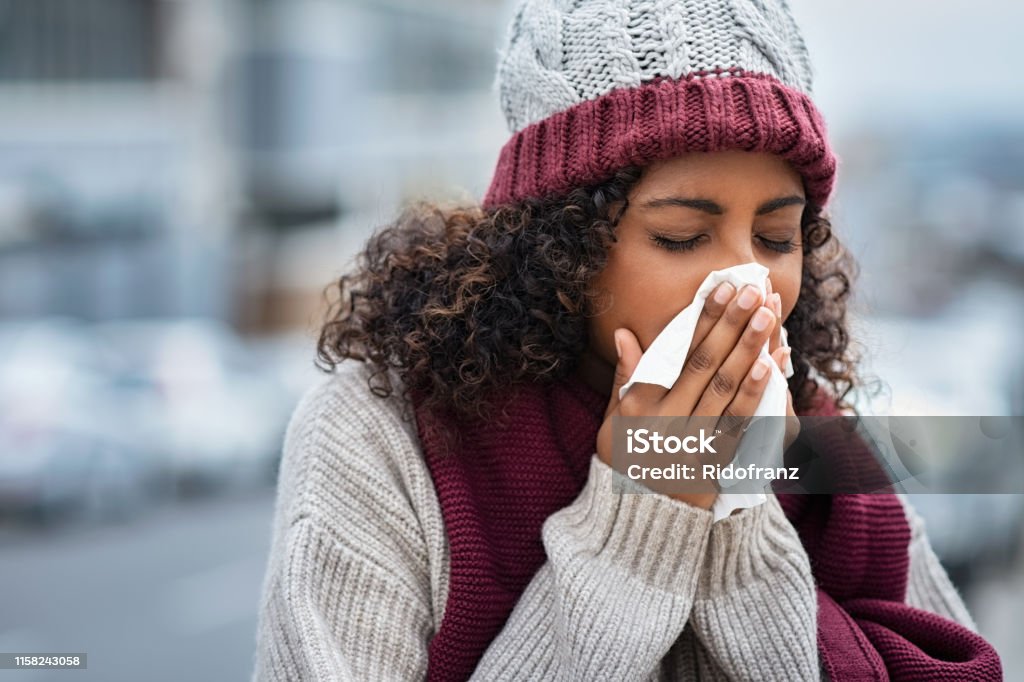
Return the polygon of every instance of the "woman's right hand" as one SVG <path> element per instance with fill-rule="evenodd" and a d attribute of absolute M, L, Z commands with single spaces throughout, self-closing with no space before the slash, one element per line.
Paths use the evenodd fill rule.
<path fill-rule="evenodd" d="M 597 454 L 607 465 L 612 466 L 612 417 L 750 417 L 754 412 L 767 385 L 771 367 L 757 358 L 779 320 L 771 301 L 765 302 L 757 288 L 749 285 L 737 292 L 730 283 L 721 283 L 707 299 L 681 372 L 671 390 L 655 384 L 635 383 L 620 402 L 619 391 L 633 373 L 643 352 L 635 336 L 629 329 L 620 328 L 615 331 L 616 348 L 619 354 L 610 400 L 597 437 Z M 718 492 L 703 493 L 672 494 L 671 497 L 709 510 Z"/>

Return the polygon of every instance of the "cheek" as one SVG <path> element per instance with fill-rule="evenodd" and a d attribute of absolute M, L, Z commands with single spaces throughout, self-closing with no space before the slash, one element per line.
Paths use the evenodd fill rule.
<path fill-rule="evenodd" d="M 600 312 L 592 321 L 591 341 L 599 349 L 605 349 L 607 354 L 601 353 L 611 362 L 615 361 L 613 332 L 617 327 L 626 327 L 636 336 L 644 351 L 673 317 L 691 303 L 698 287 L 706 273 L 686 273 L 675 263 L 658 258 L 628 258 L 622 253 L 610 255 L 606 269 L 594 280 L 594 287 L 602 293 Z"/>
<path fill-rule="evenodd" d="M 795 306 L 800 294 L 801 284 L 802 268 L 799 261 L 795 266 L 778 270 L 773 270 L 770 276 L 774 290 L 781 294 L 783 321 L 789 316 Z"/>

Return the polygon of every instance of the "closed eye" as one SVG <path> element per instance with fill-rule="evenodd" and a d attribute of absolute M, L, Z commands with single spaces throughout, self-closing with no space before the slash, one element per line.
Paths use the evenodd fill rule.
<path fill-rule="evenodd" d="M 651 239 L 660 247 L 670 251 L 691 251 L 695 249 L 707 235 L 702 234 L 692 238 L 684 240 L 675 240 L 659 235 L 651 235 Z M 773 240 L 758 236 L 757 238 L 765 248 L 780 253 L 793 253 L 797 248 L 797 244 L 792 240 Z"/>
<path fill-rule="evenodd" d="M 699 235 L 693 238 L 685 240 L 675 240 L 664 237 L 660 235 L 651 235 L 651 239 L 661 247 L 671 251 L 686 251 L 693 250 L 697 246 L 699 242 L 705 235 Z"/>
<path fill-rule="evenodd" d="M 782 253 L 791 253 L 797 249 L 796 243 L 792 240 L 786 240 L 780 241 L 772 240 L 762 237 L 757 238 L 764 244 L 766 248 Z"/>

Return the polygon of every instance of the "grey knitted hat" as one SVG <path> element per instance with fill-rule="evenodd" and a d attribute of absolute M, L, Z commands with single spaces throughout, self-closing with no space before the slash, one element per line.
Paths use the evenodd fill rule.
<path fill-rule="evenodd" d="M 776 153 L 787 159 L 804 179 L 809 200 L 824 207 L 833 187 L 837 161 L 829 146 L 824 120 L 812 102 L 812 69 L 807 49 L 785 0 L 524 0 L 518 7 L 501 51 L 495 86 L 512 136 L 502 149 L 492 182 L 483 203 L 487 206 L 556 194 L 605 180 L 623 165 L 643 165 L 689 152 L 735 149 Z"/>

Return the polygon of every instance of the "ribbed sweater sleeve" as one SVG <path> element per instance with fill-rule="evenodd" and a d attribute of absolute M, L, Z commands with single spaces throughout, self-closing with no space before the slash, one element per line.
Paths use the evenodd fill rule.
<path fill-rule="evenodd" d="M 765 503 L 736 513 L 714 524 L 693 610 L 692 625 L 696 636 L 714 667 L 729 680 L 816 680 L 819 673 L 816 618 L 817 605 L 815 585 L 807 555 L 795 530 L 786 517 L 776 497 L 770 496 Z"/>
<path fill-rule="evenodd" d="M 905 601 L 910 605 L 941 615 L 955 621 L 977 633 L 978 629 L 965 604 L 934 551 L 927 536 L 925 522 L 906 496 L 900 494 L 911 530 L 911 540 L 909 548 L 910 564 L 907 592 Z"/>
<path fill-rule="evenodd" d="M 439 625 L 448 576 L 445 537 L 437 498 L 426 468 L 418 464 L 411 426 L 400 421 L 392 403 L 369 394 L 363 374 L 348 368 L 307 392 L 293 413 L 285 437 L 274 516 L 271 549 L 264 580 L 257 629 L 253 680 L 354 681 L 416 680 L 426 675 L 428 641 Z"/>
<path fill-rule="evenodd" d="M 712 525 L 712 512 L 654 493 L 612 491 L 616 476 L 624 487 L 636 486 L 593 455 L 586 485 L 572 504 L 548 517 L 541 534 L 548 559 L 533 577 L 506 624 L 479 662 L 473 680 L 592 680 L 596 679 L 641 680 L 657 678 L 662 659 L 681 635 L 690 615 Z"/>

